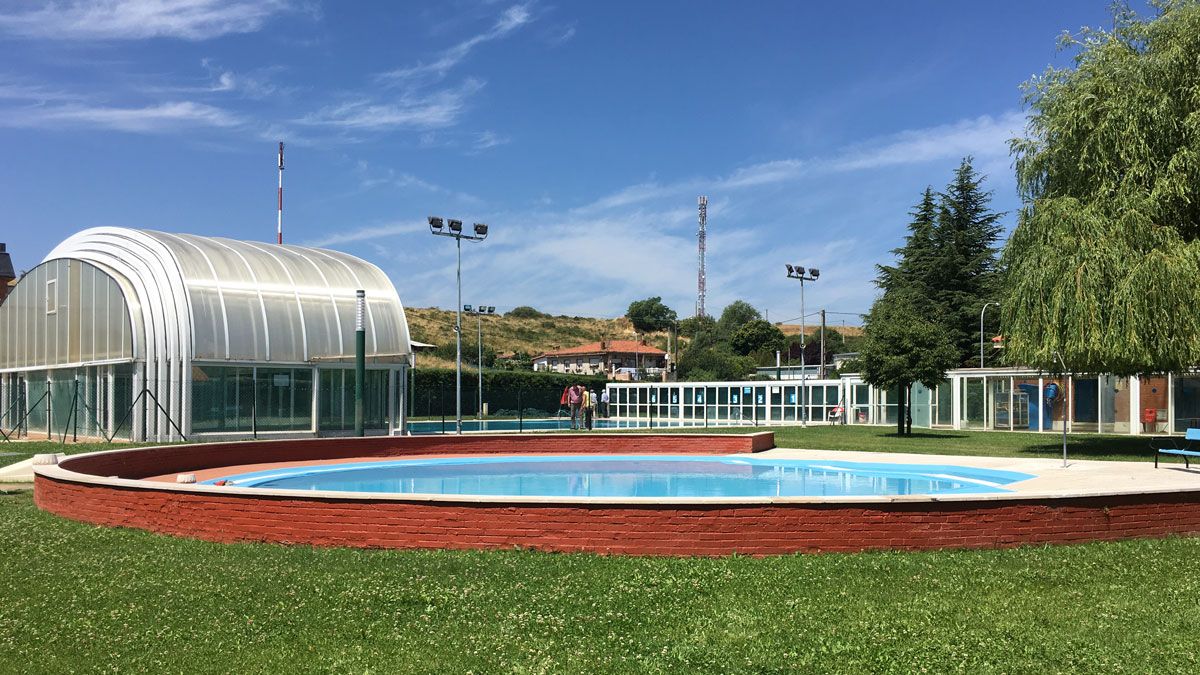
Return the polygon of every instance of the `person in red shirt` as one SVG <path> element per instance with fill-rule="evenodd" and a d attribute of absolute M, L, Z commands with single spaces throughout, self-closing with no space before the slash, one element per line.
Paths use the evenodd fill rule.
<path fill-rule="evenodd" d="M 582 400 L 582 386 L 578 384 L 571 386 L 567 392 L 567 402 L 569 406 L 571 421 L 571 429 L 576 431 L 579 427 L 581 406 Z"/>

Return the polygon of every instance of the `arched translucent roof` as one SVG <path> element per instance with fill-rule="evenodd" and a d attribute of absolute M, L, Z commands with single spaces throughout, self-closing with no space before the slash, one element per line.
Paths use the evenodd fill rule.
<path fill-rule="evenodd" d="M 83 260 L 126 280 L 136 297 L 128 300 L 142 309 L 147 358 L 294 363 L 354 357 L 355 290 L 367 291 L 366 348 L 368 357 L 407 358 L 411 351 L 407 324 L 400 298 L 387 276 L 373 264 L 344 253 L 322 249 L 121 228 L 92 228 L 71 236 L 48 254 L 46 260 L 66 258 Z"/>

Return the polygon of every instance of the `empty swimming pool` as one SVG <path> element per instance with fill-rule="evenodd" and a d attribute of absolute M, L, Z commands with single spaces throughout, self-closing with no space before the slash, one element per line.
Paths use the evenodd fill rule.
<path fill-rule="evenodd" d="M 1007 492 L 1004 485 L 1035 477 L 1031 474 L 957 466 L 810 460 L 767 459 L 744 456 L 643 455 L 506 455 L 502 456 L 407 459 L 281 468 L 215 478 L 205 482 L 244 487 L 376 493 L 540 497 L 670 498 L 679 497 L 766 497 L 983 494 Z"/>

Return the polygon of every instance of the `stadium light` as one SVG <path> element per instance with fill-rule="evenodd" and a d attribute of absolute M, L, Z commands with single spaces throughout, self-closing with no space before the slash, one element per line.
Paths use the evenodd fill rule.
<path fill-rule="evenodd" d="M 806 426 L 809 414 L 807 399 L 808 387 L 806 380 L 805 357 L 806 327 L 804 314 L 805 310 L 804 303 L 804 281 L 817 281 L 820 274 L 819 270 L 814 268 L 807 270 L 799 265 L 788 265 L 788 278 L 799 280 L 801 284 L 801 402 L 802 409 L 801 414 L 802 425 Z"/>
<path fill-rule="evenodd" d="M 427 220 L 432 234 L 440 236 L 452 237 L 456 240 L 457 258 L 456 274 L 457 286 L 457 297 L 455 330 L 456 336 L 456 434 L 462 434 L 462 310 L 471 311 L 471 306 L 462 304 L 461 244 L 463 240 L 475 242 L 484 241 L 488 232 L 488 226 L 480 224 L 474 226 L 474 235 L 464 234 L 461 220 L 449 219 L 445 220 L 441 217 L 429 216 Z M 448 225 L 448 232 L 442 229 Z"/>

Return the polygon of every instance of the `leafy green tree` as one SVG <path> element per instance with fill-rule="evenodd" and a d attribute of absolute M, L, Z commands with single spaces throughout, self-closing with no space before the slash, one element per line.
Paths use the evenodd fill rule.
<path fill-rule="evenodd" d="M 744 324 L 734 331 L 730 339 L 730 345 L 734 352 L 741 355 L 747 355 L 762 350 L 773 352 L 783 348 L 785 341 L 785 336 L 778 327 L 762 319 L 755 319 Z"/>
<path fill-rule="evenodd" d="M 695 316 L 684 319 L 679 322 L 679 332 L 680 336 L 692 339 L 704 333 L 711 333 L 716 331 L 717 323 L 715 319 L 707 315 Z"/>
<path fill-rule="evenodd" d="M 633 324 L 635 329 L 642 332 L 653 332 L 665 330 L 675 324 L 677 320 L 677 313 L 665 305 L 659 295 L 646 299 L 632 302 L 629 306 L 626 315 Z"/>
<path fill-rule="evenodd" d="M 738 299 L 725 307 L 717 323 L 717 327 L 719 334 L 727 339 L 739 328 L 750 321 L 762 319 L 760 312 L 747 302 Z"/>
<path fill-rule="evenodd" d="M 1052 69 L 1026 83 L 1026 101 L 1030 109 L 1026 135 L 1011 142 L 1024 207 L 1004 253 L 1007 283 L 1000 311 L 1010 359 L 1054 370 L 1058 353 L 1072 370 L 1126 374 L 1185 370 L 1200 362 L 1200 199 L 1196 196 L 1200 177 L 1200 4 L 1192 0 L 1151 1 L 1157 15 L 1145 20 L 1127 8 L 1116 9 L 1112 30 L 1090 29 L 1063 37 L 1063 47 L 1076 50 L 1074 68 Z"/>
<path fill-rule="evenodd" d="M 690 347 L 681 354 L 678 369 L 679 378 L 686 381 L 720 381 L 741 380 L 750 376 L 755 371 L 755 361 L 749 357 L 735 355 L 724 346 Z"/>
<path fill-rule="evenodd" d="M 865 336 L 858 363 L 863 379 L 874 386 L 887 389 L 898 388 L 901 393 L 898 409 L 898 434 L 910 434 L 908 392 L 913 382 L 921 382 L 932 389 L 944 380 L 946 371 L 958 365 L 958 352 L 941 326 L 927 316 L 920 306 L 905 294 L 886 293 L 874 303 L 866 319 Z"/>

